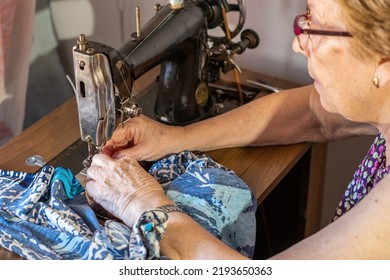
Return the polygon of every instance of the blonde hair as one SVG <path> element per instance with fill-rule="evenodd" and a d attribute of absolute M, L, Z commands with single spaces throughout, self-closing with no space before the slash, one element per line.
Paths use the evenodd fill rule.
<path fill-rule="evenodd" d="M 338 0 L 341 7 L 344 18 L 343 19 L 347 25 L 349 32 L 357 39 L 350 43 L 356 44 L 357 53 L 365 57 L 369 57 L 374 55 L 378 55 L 381 57 L 390 57 L 390 0 Z"/>

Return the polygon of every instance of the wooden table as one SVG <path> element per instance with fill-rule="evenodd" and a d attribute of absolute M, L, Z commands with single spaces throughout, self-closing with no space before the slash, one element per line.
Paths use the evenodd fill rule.
<path fill-rule="evenodd" d="M 301 158 L 305 153 L 311 152 L 310 174 L 308 186 L 308 193 L 306 217 L 306 235 L 310 235 L 319 229 L 319 222 L 320 218 L 324 160 L 326 147 L 322 145 L 315 145 L 308 143 L 282 146 L 250 147 L 222 149 L 208 152 L 208 154 L 218 162 L 235 171 L 253 190 L 259 204 L 263 201 L 272 190 Z M 47 161 L 51 160 L 80 138 L 76 101 L 74 97 L 63 104 L 0 148 L 0 169 L 30 172 L 35 172 L 39 167 L 27 166 L 24 162 L 27 157 L 33 155 L 40 155 Z M 248 71 L 242 74 L 242 82 L 246 79 L 261 80 L 282 88 L 290 88 L 296 85 L 270 77 Z M 152 70 L 136 81 L 134 91 L 141 91 L 149 84 L 156 72 Z M 19 257 L 5 250 L 0 247 L 0 259 L 20 259 Z M 228 74 L 224 79 L 233 79 Z"/>

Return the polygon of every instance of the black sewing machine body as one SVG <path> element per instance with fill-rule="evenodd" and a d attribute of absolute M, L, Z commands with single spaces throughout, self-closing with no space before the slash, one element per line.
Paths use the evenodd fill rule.
<path fill-rule="evenodd" d="M 181 124 L 192 122 L 201 118 L 207 113 L 211 106 L 210 98 L 208 97 L 207 88 L 206 50 L 207 46 L 207 23 L 202 9 L 194 2 L 188 1 L 181 10 L 173 10 L 167 5 L 161 8 L 156 14 L 144 27 L 139 38 L 134 33 L 131 38 L 118 52 L 125 57 L 125 62 L 132 67 L 134 80 L 155 66 L 160 64 L 160 73 L 158 83 L 158 94 L 155 109 L 156 118 L 163 122 Z"/>
<path fill-rule="evenodd" d="M 175 7 L 171 3 L 164 6 L 159 6 L 154 16 L 141 28 L 131 35 L 127 42 L 117 50 L 102 43 L 88 41 L 82 34 L 73 50 L 75 77 L 74 88 L 78 106 L 80 123 L 81 139 L 89 143 L 89 153 L 91 157 L 110 137 L 118 123 L 142 113 L 132 92 L 133 82 L 155 66 L 160 65 L 160 73 L 157 80 L 157 95 L 154 108 L 155 119 L 165 123 L 179 125 L 195 122 L 213 115 L 215 110 L 214 102 L 209 92 L 209 83 L 215 83 L 219 78 L 220 71 L 227 72 L 237 67 L 232 58 L 233 54 L 240 54 L 247 48 L 255 48 L 259 42 L 257 34 L 250 30 L 242 31 L 240 43 L 234 43 L 228 38 L 238 34 L 244 24 L 245 14 L 245 6 L 243 0 L 239 0 L 237 5 L 228 4 L 226 0 L 187 0 Z M 231 31 L 225 28 L 224 18 L 229 10 L 240 12 L 239 23 L 235 30 Z M 219 27 L 230 36 L 218 38 L 208 36 L 208 29 Z"/>

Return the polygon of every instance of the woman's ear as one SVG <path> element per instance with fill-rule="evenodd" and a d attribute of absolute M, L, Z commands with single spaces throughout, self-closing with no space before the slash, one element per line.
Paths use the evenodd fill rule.
<path fill-rule="evenodd" d="M 390 80 L 390 58 L 382 58 L 379 62 L 375 71 L 375 74 L 373 78 L 373 82 L 376 87 L 381 87 L 388 83 Z"/>

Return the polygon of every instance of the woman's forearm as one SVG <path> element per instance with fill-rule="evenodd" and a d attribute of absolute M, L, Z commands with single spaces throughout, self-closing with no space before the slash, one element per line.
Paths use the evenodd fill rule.
<path fill-rule="evenodd" d="M 185 260 L 194 259 L 202 260 L 209 259 L 247 259 L 247 258 L 229 247 L 213 236 L 192 219 L 192 218 L 185 214 L 177 212 L 169 212 L 169 216 L 167 229 L 161 242 L 161 254 L 171 259 Z"/>
<path fill-rule="evenodd" d="M 266 145 L 289 144 L 303 142 L 320 142 L 345 138 L 354 135 L 377 133 L 370 125 L 351 122 L 340 116 L 326 112 L 322 107 L 317 93 L 312 85 L 272 94 L 257 99 L 233 110 L 204 121 L 192 124 L 184 128 L 183 136 L 180 141 L 178 150 L 210 150 L 222 148 L 241 146 L 261 146 Z"/>
<path fill-rule="evenodd" d="M 210 150 L 220 148 L 239 146 L 279 144 L 305 141 L 314 137 L 309 131 L 314 131 L 315 120 L 309 110 L 309 101 L 310 87 L 304 88 L 272 94 L 255 100 L 233 110 L 202 122 L 198 122 L 190 125 L 185 128 L 185 133 L 183 141 L 184 149 L 199 150 Z"/>

